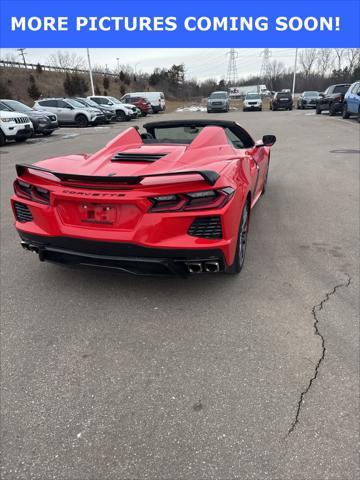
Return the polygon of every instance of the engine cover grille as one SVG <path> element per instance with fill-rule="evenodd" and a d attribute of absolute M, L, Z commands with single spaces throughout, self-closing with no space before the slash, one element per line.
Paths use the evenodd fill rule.
<path fill-rule="evenodd" d="M 198 237 L 207 238 L 211 239 L 222 238 L 222 231 L 221 220 L 219 216 L 213 216 L 211 217 L 200 217 L 195 219 L 191 225 L 188 231 L 189 235 Z"/>
<path fill-rule="evenodd" d="M 14 207 L 16 215 L 17 220 L 22 223 L 28 222 L 33 220 L 32 214 L 31 213 L 28 207 L 24 204 L 18 202 L 14 202 Z"/>

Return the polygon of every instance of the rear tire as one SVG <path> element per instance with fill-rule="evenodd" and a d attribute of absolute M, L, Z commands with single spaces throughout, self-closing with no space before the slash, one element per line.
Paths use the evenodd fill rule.
<path fill-rule="evenodd" d="M 2 131 L 0 131 L 0 146 L 4 146 L 6 142 L 6 138 Z"/>
<path fill-rule="evenodd" d="M 80 114 L 76 117 L 75 121 L 77 126 L 82 128 L 86 128 L 87 127 L 89 122 L 88 121 L 87 117 L 84 115 Z"/>
<path fill-rule="evenodd" d="M 233 264 L 227 269 L 226 273 L 231 274 L 239 274 L 243 268 L 245 257 L 246 251 L 248 230 L 249 224 L 249 215 L 250 207 L 247 199 L 242 212 L 240 220 L 236 252 Z"/>
<path fill-rule="evenodd" d="M 53 130 L 51 131 L 43 132 L 43 135 L 46 136 L 50 136 L 53 132 Z"/>
<path fill-rule="evenodd" d="M 319 106 L 316 106 L 316 114 L 319 114 L 317 115 L 321 114 L 321 110 Z"/>
<path fill-rule="evenodd" d="M 336 115 L 336 111 L 333 104 L 332 103 L 329 107 L 329 116 L 334 116 Z"/>
<path fill-rule="evenodd" d="M 347 104 L 344 104 L 342 115 L 343 120 L 344 119 L 348 119 L 350 116 L 350 115 L 347 108 Z"/>

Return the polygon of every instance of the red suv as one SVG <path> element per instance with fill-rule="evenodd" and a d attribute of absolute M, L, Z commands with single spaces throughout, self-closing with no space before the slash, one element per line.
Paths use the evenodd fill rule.
<path fill-rule="evenodd" d="M 126 95 L 120 100 L 124 103 L 130 103 L 134 105 L 141 110 L 142 116 L 146 116 L 149 112 L 150 114 L 152 110 L 151 104 L 146 98 L 137 96 Z"/>

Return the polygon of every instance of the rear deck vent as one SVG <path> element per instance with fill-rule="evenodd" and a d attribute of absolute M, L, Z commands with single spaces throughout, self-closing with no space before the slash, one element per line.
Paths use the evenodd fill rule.
<path fill-rule="evenodd" d="M 26 205 L 18 202 L 14 202 L 14 207 L 16 215 L 17 220 L 22 223 L 29 222 L 33 220 L 32 214 Z"/>
<path fill-rule="evenodd" d="M 119 152 L 112 157 L 111 161 L 114 162 L 147 162 L 151 163 L 156 161 L 167 155 L 167 153 L 148 154 L 142 153 L 133 153 Z"/>
<path fill-rule="evenodd" d="M 211 217 L 200 217 L 195 219 L 188 230 L 188 234 L 192 236 L 213 239 L 222 238 L 222 231 L 221 220 L 219 216 L 213 216 Z"/>

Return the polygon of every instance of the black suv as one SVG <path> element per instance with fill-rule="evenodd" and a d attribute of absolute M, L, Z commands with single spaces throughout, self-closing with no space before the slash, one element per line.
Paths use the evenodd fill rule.
<path fill-rule="evenodd" d="M 287 92 L 276 92 L 273 97 L 270 101 L 270 110 L 274 110 L 273 111 L 281 109 L 288 110 L 292 110 L 293 108 L 293 103 L 292 94 Z"/>
<path fill-rule="evenodd" d="M 329 115 L 333 116 L 337 113 L 342 113 L 343 107 L 343 103 L 345 94 L 349 88 L 351 84 L 336 84 L 328 87 L 325 92 L 320 94 L 320 98 L 317 100 L 316 107 L 316 113 L 320 115 L 323 110 L 329 111 Z"/>

